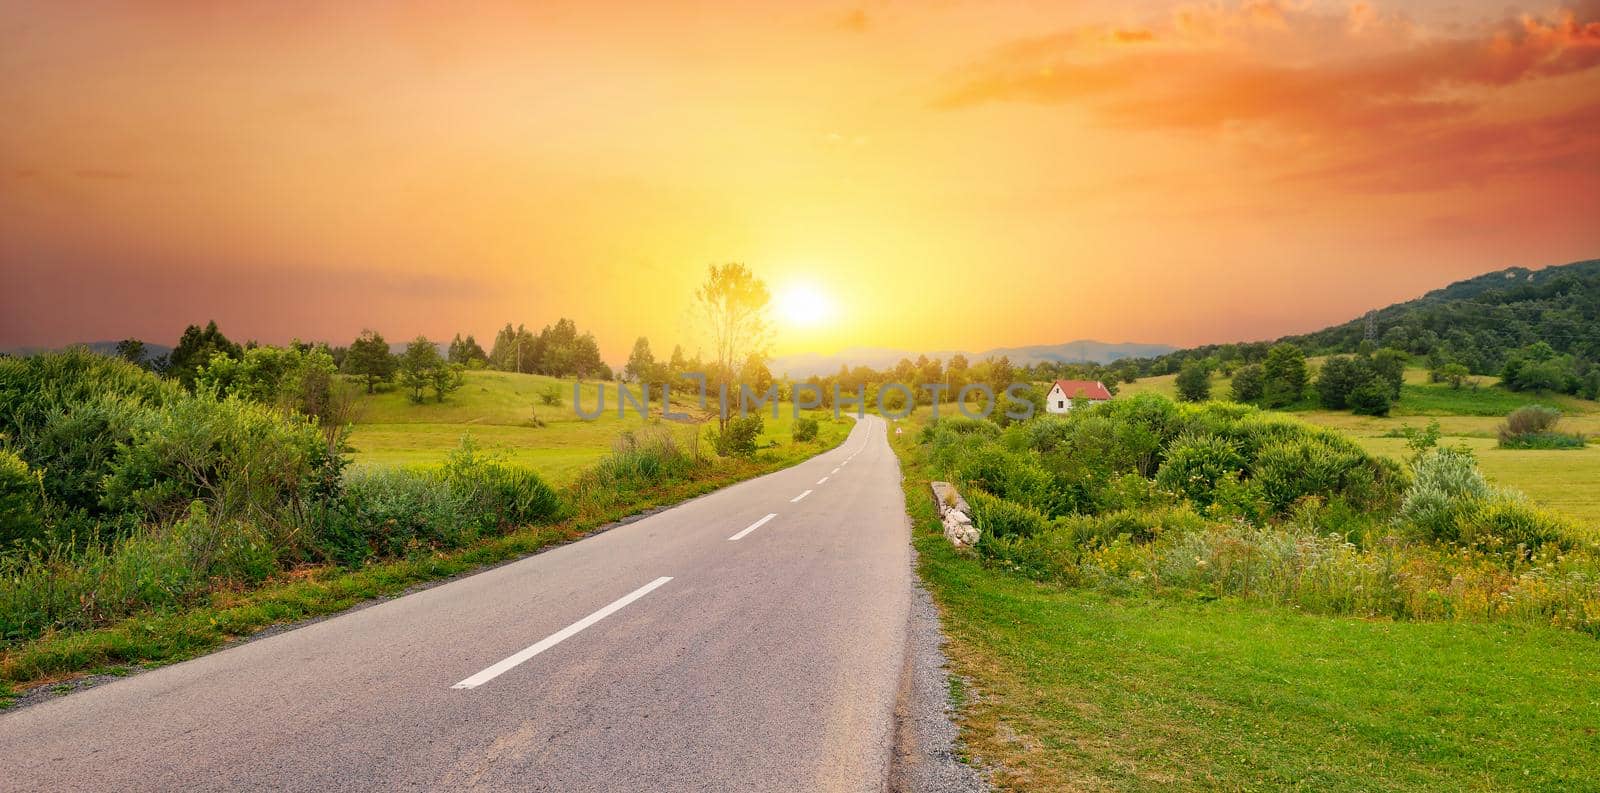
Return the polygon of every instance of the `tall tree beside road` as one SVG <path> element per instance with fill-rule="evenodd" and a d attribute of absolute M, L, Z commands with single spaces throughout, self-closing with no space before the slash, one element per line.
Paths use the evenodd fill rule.
<path fill-rule="evenodd" d="M 695 306 L 704 330 L 713 346 L 715 371 L 711 375 L 719 386 L 729 384 L 749 355 L 764 353 L 770 340 L 771 328 L 768 316 L 771 296 L 764 282 L 741 262 L 710 266 L 707 279 L 695 293 Z M 726 431 L 729 416 L 719 415 L 719 431 Z"/>

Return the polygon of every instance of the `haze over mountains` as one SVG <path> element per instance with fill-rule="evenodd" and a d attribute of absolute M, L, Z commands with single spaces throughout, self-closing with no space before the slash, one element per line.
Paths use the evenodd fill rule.
<path fill-rule="evenodd" d="M 891 368 L 903 358 L 915 359 L 920 355 L 946 360 L 959 352 L 973 362 L 992 357 L 1007 357 L 1013 365 L 1021 366 L 1047 362 L 1080 363 L 1108 363 L 1125 358 L 1152 357 L 1168 353 L 1178 349 L 1170 345 L 1126 342 L 1110 343 L 1093 340 L 1077 340 L 1058 344 L 995 348 L 979 352 L 959 350 L 919 351 L 885 348 L 849 348 L 830 355 L 800 354 L 774 358 L 769 367 L 773 373 L 798 378 L 836 373 L 841 366 L 866 366 L 876 369 Z"/>

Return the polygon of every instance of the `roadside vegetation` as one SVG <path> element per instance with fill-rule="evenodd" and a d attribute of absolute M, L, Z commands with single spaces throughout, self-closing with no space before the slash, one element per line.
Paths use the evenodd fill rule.
<path fill-rule="evenodd" d="M 697 428 L 652 420 L 618 434 L 591 467 L 557 490 L 532 470 L 499 460 L 463 432 L 441 465 L 349 468 L 341 432 L 299 412 L 205 389 L 193 393 L 122 361 L 79 350 L 0 362 L 0 547 L 0 682 L 18 685 L 110 666 L 175 661 L 278 621 L 338 611 L 356 601 L 570 539 L 606 522 L 792 463 L 839 442 L 850 422 L 821 419 L 809 440 L 763 443 L 718 456 L 698 438 Z"/>
<path fill-rule="evenodd" d="M 1418 435 L 1405 469 L 1334 432 L 1231 404 L 1179 405 L 1151 395 L 1118 400 L 1092 410 L 1020 423 L 1004 431 L 986 422 L 943 418 L 921 431 L 934 472 L 967 486 L 974 524 L 983 535 L 976 549 L 985 560 L 1036 579 L 1121 592 L 1183 591 L 1244 598 L 1314 612 L 1397 619 L 1510 621 L 1563 626 L 1600 636 L 1600 550 L 1594 534 L 1514 493 L 1488 487 L 1470 450 L 1436 447 L 1436 436 Z"/>
<path fill-rule="evenodd" d="M 922 556 L 922 574 L 943 609 L 953 667 L 961 680 L 963 743 L 975 761 L 993 765 L 1002 789 L 1191 789 L 1293 787 L 1334 790 L 1580 788 L 1596 785 L 1600 758 L 1585 715 L 1600 692 L 1600 533 L 1487 484 L 1469 450 L 1441 442 L 1436 426 L 1396 437 L 1404 463 L 1373 454 L 1337 432 L 1233 403 L 1177 404 L 1154 394 L 1008 426 L 944 417 L 896 440 Z M 983 534 L 975 549 L 957 552 L 943 539 L 927 481 L 957 481 Z"/>

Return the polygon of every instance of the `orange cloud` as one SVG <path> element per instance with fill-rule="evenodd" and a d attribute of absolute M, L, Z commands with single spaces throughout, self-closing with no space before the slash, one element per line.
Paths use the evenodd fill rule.
<path fill-rule="evenodd" d="M 1600 65 L 1600 2 L 1563 10 L 1552 17 L 1510 19 L 1466 37 L 1417 37 L 1399 17 L 1385 17 L 1367 4 L 1356 4 L 1346 17 L 1298 11 L 1280 3 L 1252 1 L 1230 11 L 1183 9 L 1145 40 L 1160 42 L 1153 50 L 1097 46 L 1098 35 L 1084 30 L 1013 42 L 974 67 L 935 103 L 949 110 L 999 102 L 1082 105 L 1116 126 L 1228 132 L 1254 126 L 1276 134 L 1282 141 L 1324 140 L 1300 167 L 1298 176 L 1335 178 L 1382 172 L 1382 178 L 1360 177 L 1362 186 L 1425 186 L 1567 165 L 1572 159 L 1600 159 L 1594 135 L 1572 120 L 1591 118 L 1600 101 L 1591 70 Z M 1569 76 L 1583 81 L 1575 104 L 1548 117 L 1488 120 L 1483 110 L 1502 92 L 1530 82 Z M 1371 43 L 1346 47 L 1352 38 L 1375 36 L 1387 29 L 1379 52 L 1365 52 Z M 1306 62 L 1302 53 L 1334 53 Z M 1363 51 L 1355 57 L 1339 54 L 1351 48 Z M 1294 59 L 1279 56 L 1285 50 L 1302 54 Z"/>

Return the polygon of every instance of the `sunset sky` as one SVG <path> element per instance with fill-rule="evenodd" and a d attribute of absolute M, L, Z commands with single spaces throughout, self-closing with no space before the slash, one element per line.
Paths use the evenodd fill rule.
<path fill-rule="evenodd" d="M 277 343 L 296 337 L 345 343 L 366 326 L 395 339 L 473 332 L 486 344 L 506 320 L 540 326 L 569 315 L 618 363 L 640 333 L 664 350 L 691 337 L 689 297 L 710 262 L 745 261 L 778 290 L 828 304 L 828 322 L 786 321 L 775 353 L 871 346 L 969 350 L 1087 338 L 1184 344 L 1262 338 L 1317 328 L 1483 271 L 1600 257 L 1600 2 L 1510 7 L 1504 2 L 1127 4 L 1077 2 L 749 3 L 0 2 L 0 347 L 135 337 L 171 345 L 186 324 L 215 318 L 229 336 Z"/>

